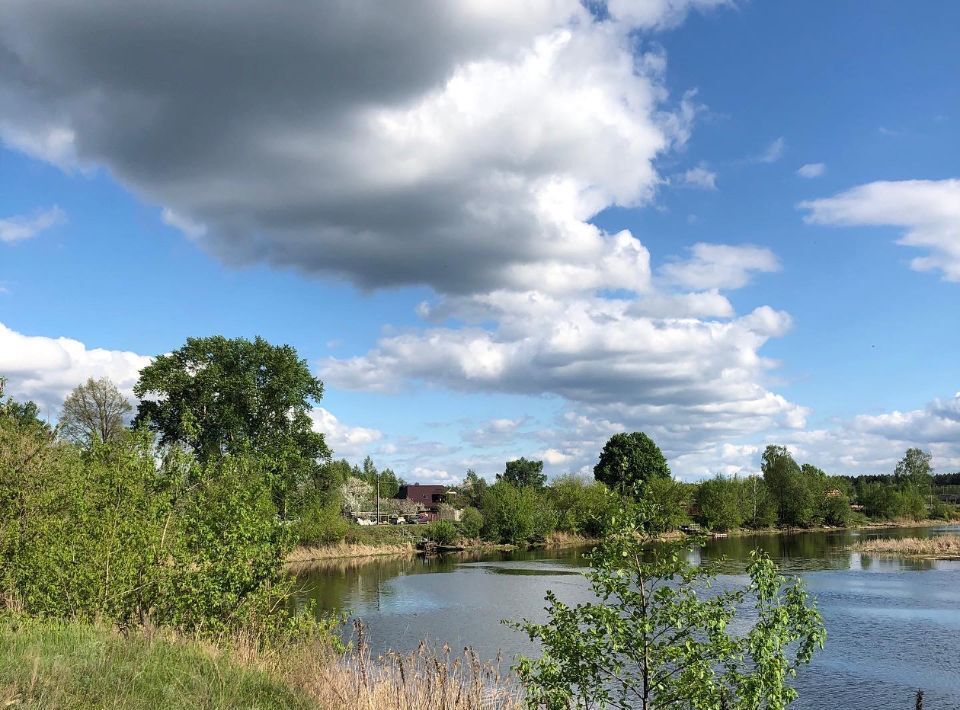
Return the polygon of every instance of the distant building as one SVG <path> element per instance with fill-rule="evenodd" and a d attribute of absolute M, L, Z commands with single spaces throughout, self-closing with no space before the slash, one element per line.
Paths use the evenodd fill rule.
<path fill-rule="evenodd" d="M 431 484 L 426 485 L 413 484 L 400 486 L 395 499 L 404 500 L 416 504 L 428 520 L 437 520 L 440 516 L 440 505 L 447 502 L 447 498 L 451 494 L 446 486 Z"/>

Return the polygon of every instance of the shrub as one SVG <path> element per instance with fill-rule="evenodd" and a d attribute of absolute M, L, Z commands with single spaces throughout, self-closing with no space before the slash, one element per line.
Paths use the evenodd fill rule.
<path fill-rule="evenodd" d="M 527 706 L 541 708 L 598 707 L 785 708 L 798 696 L 788 682 L 825 642 L 823 621 L 799 579 L 789 584 L 766 555 L 755 550 L 748 568 L 749 587 L 708 593 L 716 570 L 708 565 L 694 566 L 686 560 L 691 547 L 682 542 L 653 545 L 650 505 L 643 502 L 619 515 L 621 522 L 591 554 L 589 578 L 595 600 L 570 606 L 548 591 L 545 623 L 509 623 L 537 642 L 542 655 L 534 660 L 520 656 L 514 668 L 526 692 Z M 737 614 L 743 614 L 749 623 L 741 624 Z"/>
<path fill-rule="evenodd" d="M 478 537 L 481 533 L 483 525 L 483 517 L 479 510 L 469 505 L 462 511 L 459 523 L 459 527 L 464 537 L 473 539 Z"/>
<path fill-rule="evenodd" d="M 171 449 L 159 464 L 148 433 L 125 433 L 114 441 L 94 445 L 89 451 L 55 441 L 48 432 L 0 417 L 0 593 L 19 604 L 28 615 L 108 620 L 123 625 L 150 617 L 155 623 L 213 635 L 255 624 L 266 633 L 285 625 L 289 618 L 274 609 L 291 582 L 282 573 L 283 562 L 294 541 L 291 528 L 279 519 L 269 483 L 268 464 L 251 455 L 228 456 L 202 465 L 180 449 Z"/>
<path fill-rule="evenodd" d="M 452 545 L 457 541 L 458 537 L 457 528 L 452 522 L 445 520 L 437 520 L 427 525 L 424 531 L 424 536 L 428 539 L 440 545 Z"/>
<path fill-rule="evenodd" d="M 651 505 L 653 532 L 666 532 L 678 529 L 689 521 L 688 511 L 691 495 L 691 491 L 689 486 L 671 479 L 657 477 L 649 480 L 643 488 L 643 498 Z"/>
<path fill-rule="evenodd" d="M 342 514 L 342 504 L 337 496 L 328 501 L 316 498 L 306 503 L 301 511 L 301 515 L 294 528 L 298 543 L 305 545 L 318 545 L 329 544 L 342 541 L 345 537 L 349 528 L 349 524 Z"/>
<path fill-rule="evenodd" d="M 499 542 L 517 544 L 544 538 L 550 532 L 556 528 L 556 513 L 543 490 L 531 487 L 518 488 L 504 481 L 499 481 L 487 489 L 484 495 L 482 512 L 484 521 L 483 534 L 485 538 Z"/>
<path fill-rule="evenodd" d="M 564 532 L 595 537 L 600 536 L 604 529 L 614 497 L 604 484 L 594 481 L 588 481 L 572 474 L 568 474 L 555 479 L 549 489 L 550 499 L 557 516 L 557 529 Z"/>
<path fill-rule="evenodd" d="M 703 482 L 697 490 L 697 500 L 700 520 L 707 528 L 717 531 L 726 531 L 740 527 L 744 522 L 744 516 L 739 496 L 739 480 L 718 475 L 714 478 Z"/>

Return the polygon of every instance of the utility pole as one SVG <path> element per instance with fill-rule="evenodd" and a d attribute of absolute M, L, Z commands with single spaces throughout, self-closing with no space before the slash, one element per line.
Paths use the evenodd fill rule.
<path fill-rule="evenodd" d="M 379 525 L 380 523 L 380 473 L 378 469 L 376 477 L 376 524 Z"/>

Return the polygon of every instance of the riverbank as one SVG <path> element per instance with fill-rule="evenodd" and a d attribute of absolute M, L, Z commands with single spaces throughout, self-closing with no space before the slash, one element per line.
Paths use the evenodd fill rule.
<path fill-rule="evenodd" d="M 96 708 L 113 707 L 133 710 L 245 707 L 310 710 L 340 708 L 419 710 L 465 710 L 478 707 L 511 710 L 520 708 L 519 697 L 496 667 L 481 663 L 470 651 L 456 659 L 422 648 L 415 653 L 372 658 L 361 640 L 347 656 L 336 655 L 326 640 L 318 639 L 264 651 L 242 639 L 219 646 L 150 629 L 131 629 L 121 633 L 111 628 L 74 622 L 0 618 L 0 707 Z"/>
<path fill-rule="evenodd" d="M 400 526 L 378 526 L 387 532 L 376 535 L 377 528 L 359 528 L 351 533 L 344 541 L 323 545 L 300 545 L 289 553 L 286 561 L 289 566 L 296 567 L 329 560 L 412 555 L 416 553 L 416 543 L 420 538 L 414 531 Z M 554 532 L 549 534 L 543 542 L 526 545 L 503 544 L 477 539 L 466 539 L 459 542 L 465 552 L 489 552 L 544 547 L 550 549 L 594 545 L 600 540 L 570 533 Z"/>
<path fill-rule="evenodd" d="M 874 539 L 861 541 L 851 545 L 849 549 L 862 554 L 900 556 L 927 559 L 949 560 L 960 559 L 960 535 L 942 535 L 928 538 Z"/>
<path fill-rule="evenodd" d="M 416 553 L 416 543 L 421 537 L 419 530 L 413 526 L 384 526 L 365 527 L 355 526 L 343 541 L 322 545 L 301 545 L 292 550 L 287 557 L 287 564 L 294 567 L 330 560 L 412 555 Z M 852 530 L 876 530 L 957 524 L 957 520 L 923 520 L 919 521 L 903 519 L 891 521 L 875 521 L 843 527 L 826 526 L 806 528 L 772 528 L 756 529 L 742 528 L 719 534 L 728 537 L 790 534 L 812 532 Z M 600 539 L 562 532 L 551 532 L 543 542 L 526 545 L 502 544 L 476 539 L 463 540 L 459 543 L 468 552 L 480 552 L 507 551 L 540 547 L 555 549 L 570 547 L 585 547 L 597 544 Z M 672 531 L 661 536 L 665 540 L 676 540 L 684 535 L 678 531 Z M 709 537 L 710 531 L 703 531 Z"/>

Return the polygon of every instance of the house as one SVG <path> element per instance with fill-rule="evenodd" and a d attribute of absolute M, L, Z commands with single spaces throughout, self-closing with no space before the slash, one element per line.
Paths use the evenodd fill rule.
<path fill-rule="evenodd" d="M 401 485 L 395 499 L 408 501 L 417 505 L 426 519 L 432 521 L 440 518 L 440 503 L 446 503 L 450 492 L 445 485 L 424 484 Z"/>

